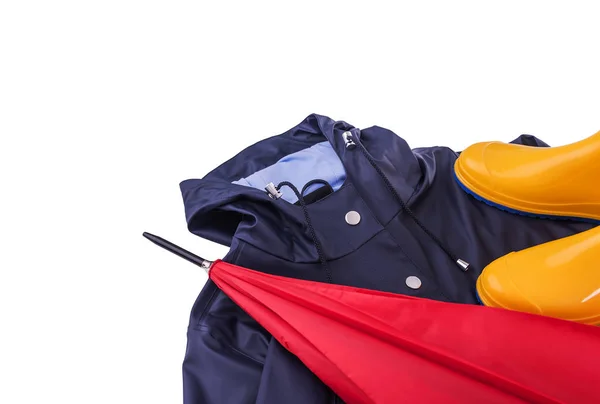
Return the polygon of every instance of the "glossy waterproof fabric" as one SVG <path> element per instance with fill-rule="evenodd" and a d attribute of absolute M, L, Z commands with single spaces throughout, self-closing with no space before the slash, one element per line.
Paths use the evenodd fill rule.
<path fill-rule="evenodd" d="M 201 179 L 186 180 L 181 185 L 189 231 L 232 248 L 223 261 L 271 274 L 324 282 L 326 278 L 300 207 L 281 199 L 273 200 L 262 190 L 231 183 L 274 164 L 283 157 L 328 140 L 343 164 L 347 177 L 341 188 L 325 198 L 307 206 L 335 283 L 444 301 L 476 304 L 475 281 L 485 266 L 502 255 L 590 229 L 592 224 L 535 219 L 504 212 L 478 201 L 461 190 L 453 177 L 453 166 L 458 154 L 445 146 L 411 149 L 404 140 L 389 130 L 375 126 L 360 130 L 347 123 L 312 114 L 295 127 L 281 135 L 269 138 L 246 149 Z M 286 351 L 270 334 L 209 281 L 193 306 L 188 333 L 188 344 L 183 367 L 185 403 L 245 403 L 276 404 L 335 403 L 337 397 L 293 355 Z M 349 130 L 365 147 L 399 194 L 431 232 L 459 257 L 471 263 L 469 271 L 464 273 L 406 214 L 378 174 L 359 150 L 346 148 L 342 134 Z M 349 210 L 361 214 L 361 222 L 353 227 L 343 219 Z M 522 136 L 515 142 L 536 147 L 545 144 L 530 136 Z M 419 289 L 411 289 L 405 284 L 408 276 L 416 276 L 423 282 Z M 399 402 L 411 400 L 407 397 L 398 397 Z"/>
<path fill-rule="evenodd" d="M 382 404 L 400 402 L 399 397 L 408 396 L 411 403 L 600 403 L 600 373 L 596 371 L 600 358 L 600 328 L 546 317 L 480 306 L 449 303 L 389 293 L 269 275 L 218 261 L 211 266 L 210 277 L 221 290 L 268 330 L 283 345 L 297 357 L 348 404 Z"/>

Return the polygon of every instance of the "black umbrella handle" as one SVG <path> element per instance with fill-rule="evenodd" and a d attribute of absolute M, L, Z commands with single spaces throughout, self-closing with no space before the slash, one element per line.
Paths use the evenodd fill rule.
<path fill-rule="evenodd" d="M 157 245 L 186 260 L 194 264 L 199 266 L 208 272 L 213 263 L 212 261 L 206 260 L 160 237 L 144 231 L 143 236 Z"/>

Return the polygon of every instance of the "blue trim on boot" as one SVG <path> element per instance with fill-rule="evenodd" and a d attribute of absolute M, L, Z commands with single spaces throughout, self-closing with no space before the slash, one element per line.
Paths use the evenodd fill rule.
<path fill-rule="evenodd" d="M 481 299 L 477 290 L 476 288 L 475 290 L 475 295 L 477 302 L 478 300 L 479 305 L 485 306 L 485 305 Z"/>

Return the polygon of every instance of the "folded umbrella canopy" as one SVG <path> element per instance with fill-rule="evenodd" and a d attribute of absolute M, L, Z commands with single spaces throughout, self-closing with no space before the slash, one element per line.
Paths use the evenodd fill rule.
<path fill-rule="evenodd" d="M 456 304 L 363 289 L 269 275 L 219 261 L 210 263 L 162 239 L 145 233 L 147 238 L 177 254 L 210 270 L 209 275 L 213 282 L 296 356 L 347 403 L 466 403 L 470 402 L 489 403 L 600 403 L 600 371 L 600 328 L 535 315 L 479 306 Z"/>

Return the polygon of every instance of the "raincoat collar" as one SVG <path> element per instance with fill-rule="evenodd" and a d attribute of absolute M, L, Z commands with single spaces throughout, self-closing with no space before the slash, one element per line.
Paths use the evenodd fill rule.
<path fill-rule="evenodd" d="M 314 262 L 318 258 L 306 225 L 304 214 L 299 206 L 270 198 L 265 191 L 231 183 L 273 164 L 283 157 L 327 140 L 339 157 L 346 171 L 347 178 L 342 188 L 325 198 L 308 206 L 309 212 L 314 218 L 316 232 L 322 240 L 326 240 L 325 253 L 329 260 L 350 253 L 376 234 L 399 210 L 398 205 L 378 181 L 373 179 L 372 170 L 358 151 L 347 148 L 342 133 L 350 131 L 357 140 L 362 142 L 385 172 L 394 180 L 394 186 L 405 201 L 424 189 L 421 179 L 427 179 L 423 174 L 418 160 L 405 142 L 390 131 L 376 126 L 361 130 L 343 121 L 335 121 L 325 116 L 311 114 L 296 126 L 282 134 L 264 140 L 246 149 L 202 178 L 183 181 L 180 185 L 183 196 L 188 227 L 191 232 L 207 239 L 229 246 L 235 236 L 265 251 L 294 262 Z M 347 236 L 348 225 L 343 218 L 349 210 L 361 211 L 361 231 Z"/>

